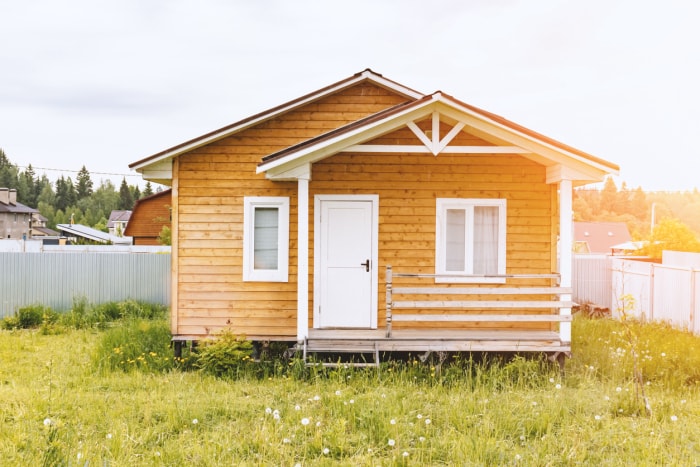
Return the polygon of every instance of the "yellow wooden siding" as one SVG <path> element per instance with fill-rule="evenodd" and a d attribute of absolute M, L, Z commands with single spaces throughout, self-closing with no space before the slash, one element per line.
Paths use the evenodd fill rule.
<path fill-rule="evenodd" d="M 396 271 L 434 273 L 435 263 L 435 220 L 436 198 L 505 198 L 507 202 L 507 274 L 533 273 L 544 274 L 552 272 L 556 251 L 552 239 L 553 222 L 552 205 L 556 203 L 556 191 L 545 183 L 546 168 L 518 155 L 490 154 L 468 155 L 441 154 L 436 157 L 431 154 L 353 154 L 347 153 L 334 156 L 314 165 L 310 194 L 379 194 L 379 327 L 384 326 L 385 312 L 384 274 L 386 265 L 391 264 Z M 375 144 L 417 144 L 417 138 L 408 130 L 401 130 L 371 142 Z M 489 145 L 484 141 L 463 133 L 455 141 L 456 145 Z M 495 328 L 510 327 L 549 328 L 549 323 L 512 324 L 487 325 Z M 484 325 L 475 323 L 461 325 L 450 323 L 450 327 L 479 327 Z M 406 326 L 422 327 L 445 326 L 440 324 L 420 323 Z M 310 215 L 313 219 L 313 206 Z"/>
<path fill-rule="evenodd" d="M 296 283 L 297 219 L 296 182 L 272 182 L 254 172 L 262 157 L 402 102 L 408 100 L 376 85 L 363 83 L 290 112 L 229 137 L 179 156 L 176 173 L 179 198 L 177 205 L 177 243 L 180 247 L 176 258 L 177 288 L 173 298 L 173 328 L 175 335 L 204 336 L 228 327 L 238 334 L 259 337 L 296 337 Z M 285 283 L 242 282 L 243 217 L 243 200 L 244 196 L 289 196 L 290 200 L 289 280 Z"/>

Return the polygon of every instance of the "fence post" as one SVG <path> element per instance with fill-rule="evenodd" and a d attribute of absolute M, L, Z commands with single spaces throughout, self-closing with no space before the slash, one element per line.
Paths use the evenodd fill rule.
<path fill-rule="evenodd" d="M 391 265 L 387 265 L 386 268 L 386 326 L 387 328 L 386 333 L 386 337 L 391 337 L 392 329 L 392 269 Z"/>

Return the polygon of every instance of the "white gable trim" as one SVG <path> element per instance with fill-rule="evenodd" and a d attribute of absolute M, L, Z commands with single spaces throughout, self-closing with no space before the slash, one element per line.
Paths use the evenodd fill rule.
<path fill-rule="evenodd" d="M 265 172 L 269 179 L 284 180 L 291 171 L 300 164 L 311 164 L 337 153 L 354 148 L 361 148 L 363 143 L 390 132 L 405 125 L 409 127 L 428 151 L 433 153 L 458 151 L 463 148 L 446 146 L 455 135 L 450 132 L 441 142 L 436 131 L 432 132 L 431 138 L 421 131 L 414 122 L 432 114 L 434 127 L 439 123 L 438 114 L 443 114 L 458 122 L 452 130 L 467 128 L 473 132 L 480 133 L 486 137 L 508 145 L 506 150 L 501 150 L 502 145 L 496 146 L 488 152 L 480 147 L 475 148 L 474 153 L 517 153 L 522 154 L 548 167 L 566 167 L 570 169 L 571 180 L 582 181 L 599 181 L 606 175 L 617 171 L 601 163 L 584 157 L 502 124 L 439 94 L 435 93 L 428 99 L 417 105 L 409 105 L 406 109 L 389 115 L 385 118 L 320 141 L 316 144 L 304 147 L 287 155 L 260 164 L 257 169 L 257 173 Z M 548 180 L 551 184 L 560 180 L 553 169 Z M 376 146 L 368 148 L 365 152 L 382 147 Z M 413 149 L 409 152 L 423 152 L 423 149 Z"/>

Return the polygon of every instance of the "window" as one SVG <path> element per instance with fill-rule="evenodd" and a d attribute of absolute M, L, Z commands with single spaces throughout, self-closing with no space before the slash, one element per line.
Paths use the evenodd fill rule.
<path fill-rule="evenodd" d="M 289 232 L 289 197 L 244 197 L 243 276 L 243 281 L 280 282 L 286 282 L 288 278 Z"/>
<path fill-rule="evenodd" d="M 506 232 L 506 199 L 458 199 L 438 198 L 436 208 L 436 274 L 449 276 L 464 275 L 473 277 L 444 277 L 435 279 L 439 282 L 504 282 L 504 278 L 487 276 L 505 275 Z"/>

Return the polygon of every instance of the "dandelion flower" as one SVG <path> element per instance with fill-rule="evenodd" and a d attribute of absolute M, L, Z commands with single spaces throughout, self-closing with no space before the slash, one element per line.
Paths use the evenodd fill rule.
<path fill-rule="evenodd" d="M 319 395 L 315 395 L 313 398 L 314 401 L 316 401 L 320 400 L 320 396 Z"/>
<path fill-rule="evenodd" d="M 560 388 L 561 390 L 561 384 L 556 384 L 555 387 L 555 389 L 559 390 Z"/>
<path fill-rule="evenodd" d="M 617 387 L 616 390 L 616 392 L 621 392 L 622 390 L 622 388 L 621 387 Z"/>
<path fill-rule="evenodd" d="M 390 422 L 391 425 L 395 425 L 396 424 L 396 420 L 395 419 L 391 419 Z"/>
<path fill-rule="evenodd" d="M 670 418 L 672 422 L 676 422 L 678 419 L 679 418 L 675 415 L 672 415 Z"/>
<path fill-rule="evenodd" d="M 265 410 L 266 415 L 267 414 L 271 414 L 272 413 L 272 409 L 269 407 L 268 406 Z"/>
<path fill-rule="evenodd" d="M 354 399 L 350 399 L 349 403 L 352 404 L 356 403 L 355 402 Z"/>
<path fill-rule="evenodd" d="M 336 390 L 335 393 L 336 396 L 340 396 L 341 395 L 341 391 L 340 390 Z"/>
<path fill-rule="evenodd" d="M 595 417 L 594 417 L 596 421 L 600 421 L 601 420 L 601 416 L 599 415 L 595 415 Z"/>
<path fill-rule="evenodd" d="M 555 380 L 553 380 L 555 379 L 550 377 L 549 380 L 550 383 L 554 383 Z"/>
<path fill-rule="evenodd" d="M 324 455 L 328 455 L 330 451 L 329 448 L 325 447 L 327 448 L 324 448 L 322 452 L 323 452 Z"/>
<path fill-rule="evenodd" d="M 113 435 L 111 433 L 107 433 L 106 435 L 106 439 L 112 439 Z"/>
<path fill-rule="evenodd" d="M 393 439 L 389 439 L 388 441 L 388 445 L 392 447 L 395 446 L 395 440 Z"/>
<path fill-rule="evenodd" d="M 661 357 L 665 357 L 666 356 L 665 352 L 662 352 L 661 355 Z"/>
<path fill-rule="evenodd" d="M 419 439 L 420 442 L 423 442 L 427 439 L 423 436 L 420 436 Z"/>
<path fill-rule="evenodd" d="M 295 405 L 294 410 L 298 411 L 302 409 L 301 408 L 299 405 Z"/>
<path fill-rule="evenodd" d="M 417 419 L 422 419 L 423 415 L 422 417 L 422 414 L 417 414 Z"/>
<path fill-rule="evenodd" d="M 427 418 L 426 420 L 425 418 L 425 424 L 427 425 L 431 424 L 431 419 Z"/>
<path fill-rule="evenodd" d="M 310 421 L 308 418 L 302 418 L 301 420 L 301 424 L 305 426 L 309 425 Z"/>
<path fill-rule="evenodd" d="M 316 422 L 316 427 L 320 427 L 321 426 L 321 422 L 319 421 Z"/>
<path fill-rule="evenodd" d="M 409 455 L 410 454 L 406 451 L 405 450 L 402 454 L 403 457 L 408 457 Z"/>
<path fill-rule="evenodd" d="M 686 400 L 684 399 L 679 402 L 682 404 L 686 404 Z"/>
<path fill-rule="evenodd" d="M 288 438 L 283 438 L 283 444 L 287 444 L 291 443 L 291 440 Z"/>
<path fill-rule="evenodd" d="M 51 426 L 53 423 L 53 421 L 49 418 L 45 418 L 43 421 L 44 426 Z"/>
<path fill-rule="evenodd" d="M 515 460 L 518 461 L 521 459 L 521 455 L 520 454 L 516 454 L 515 456 Z"/>
<path fill-rule="evenodd" d="M 276 410 L 272 411 L 273 416 L 279 416 L 280 414 L 279 410 L 275 409 Z"/>
<path fill-rule="evenodd" d="M 519 438 L 521 442 L 522 441 L 524 442 L 526 439 L 527 438 L 523 435 L 522 434 Z"/>

